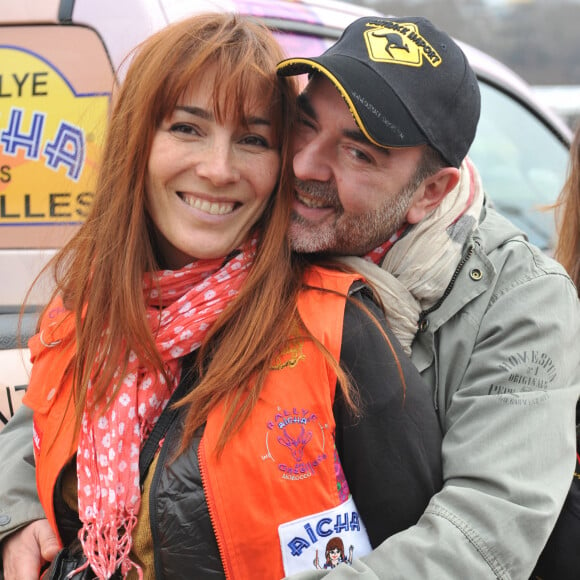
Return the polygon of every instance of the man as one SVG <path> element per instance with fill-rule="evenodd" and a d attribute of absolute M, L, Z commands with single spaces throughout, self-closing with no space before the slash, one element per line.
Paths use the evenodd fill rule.
<path fill-rule="evenodd" d="M 392 327 L 427 382 L 431 384 L 443 431 L 444 484 L 416 525 L 392 537 L 350 568 L 331 573 L 330 577 L 472 579 L 494 578 L 527 580 L 554 525 L 572 479 L 575 455 L 575 409 L 580 383 L 578 348 L 580 317 L 576 291 L 561 267 L 528 243 L 523 234 L 490 207 L 475 167 L 466 157 L 476 130 L 481 105 L 476 78 L 458 45 L 424 18 L 362 18 L 348 27 L 339 41 L 319 58 L 290 58 L 279 64 L 279 75 L 309 74 L 309 81 L 299 101 L 301 114 L 295 140 L 296 197 L 290 235 L 295 251 L 343 256 L 348 265 L 360 271 L 381 292 Z"/>
<path fill-rule="evenodd" d="M 369 555 L 330 572 L 332 578 L 462 579 L 527 579 L 563 504 L 574 467 L 574 410 L 579 391 L 578 344 L 580 337 L 580 312 L 575 290 L 562 268 L 527 243 L 524 236 L 488 206 L 475 168 L 465 157 L 473 139 L 479 115 L 479 93 L 475 77 L 456 43 L 423 18 L 364 18 L 348 27 L 340 40 L 320 58 L 287 60 L 280 64 L 280 75 L 313 73 L 300 101 L 301 117 L 295 138 L 296 201 L 290 234 L 296 251 L 344 256 L 344 262 L 360 270 L 382 294 L 391 325 L 432 389 L 445 434 L 443 445 L 445 486 L 433 499 L 418 524 L 388 539 Z M 11 543 L 12 562 L 17 549 L 50 551 L 49 538 L 42 537 L 45 521 L 40 519 L 3 541 L 5 559 Z M 312 579 L 325 573 L 313 571 L 298 576 Z"/>

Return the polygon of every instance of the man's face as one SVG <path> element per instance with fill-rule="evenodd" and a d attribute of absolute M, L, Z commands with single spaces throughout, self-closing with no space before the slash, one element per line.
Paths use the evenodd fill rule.
<path fill-rule="evenodd" d="M 415 202 L 421 182 L 415 176 L 424 151 L 422 146 L 403 148 L 381 149 L 370 143 L 358 128 L 345 102 L 333 84 L 323 76 L 317 74 L 309 83 L 300 99 L 300 117 L 294 137 L 294 167 L 296 196 L 289 233 L 293 249 L 303 253 L 322 252 L 345 255 L 363 255 L 389 239 L 407 220 L 408 212 Z"/>

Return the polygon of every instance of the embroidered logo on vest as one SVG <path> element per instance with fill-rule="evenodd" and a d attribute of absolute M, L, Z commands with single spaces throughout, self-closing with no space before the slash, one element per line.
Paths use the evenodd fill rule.
<path fill-rule="evenodd" d="M 306 357 L 303 353 L 303 344 L 301 341 L 293 344 L 290 344 L 279 353 L 272 362 L 270 368 L 273 370 L 281 370 L 288 367 L 293 369 L 300 361 L 305 360 Z"/>
<path fill-rule="evenodd" d="M 276 462 L 281 478 L 289 480 L 299 480 L 309 478 L 316 474 L 317 467 L 329 458 L 325 448 L 326 442 L 325 432 L 329 427 L 320 423 L 316 414 L 307 409 L 288 409 L 278 408 L 274 417 L 267 423 L 266 440 L 266 453 L 261 459 Z"/>

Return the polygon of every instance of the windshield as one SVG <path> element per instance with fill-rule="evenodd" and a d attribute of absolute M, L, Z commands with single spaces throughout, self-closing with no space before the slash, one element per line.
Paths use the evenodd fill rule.
<path fill-rule="evenodd" d="M 568 150 L 556 136 L 530 111 L 513 97 L 490 85 L 480 81 L 482 100 L 482 112 L 475 140 L 469 154 L 479 169 L 485 189 L 497 209 L 527 233 L 531 242 L 543 249 L 548 249 L 553 245 L 554 229 L 553 211 L 541 210 L 546 206 L 554 203 L 564 183 L 568 159 Z"/>

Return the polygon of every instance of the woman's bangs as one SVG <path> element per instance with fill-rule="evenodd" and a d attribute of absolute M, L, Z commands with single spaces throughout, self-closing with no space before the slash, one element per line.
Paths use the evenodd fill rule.
<path fill-rule="evenodd" d="M 280 93 L 278 85 L 274 76 L 269 76 L 258 70 L 254 65 L 247 68 L 238 67 L 225 73 L 218 64 L 215 82 L 215 91 L 214 112 L 218 121 L 222 122 L 226 119 L 240 125 L 244 125 L 250 116 L 257 110 L 267 114 L 275 129 L 276 139 L 280 130 L 278 129 L 281 112 L 278 108 L 280 101 Z"/>

